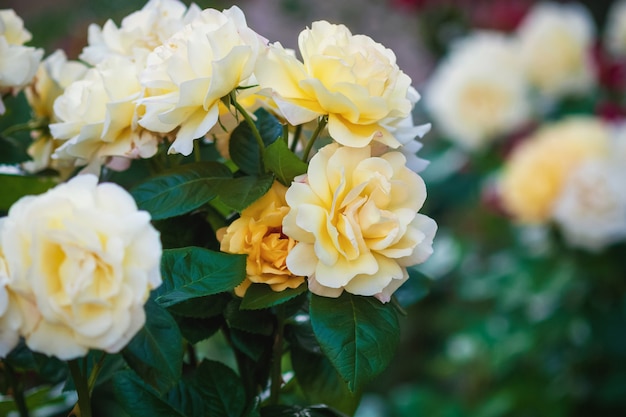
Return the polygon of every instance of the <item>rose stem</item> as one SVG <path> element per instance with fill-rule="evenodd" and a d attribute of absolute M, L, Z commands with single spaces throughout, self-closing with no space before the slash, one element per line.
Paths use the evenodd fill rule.
<path fill-rule="evenodd" d="M 283 350 L 284 318 L 285 311 L 283 305 L 279 305 L 277 308 L 277 328 L 274 337 L 274 342 L 272 352 L 271 384 L 270 389 L 270 396 L 269 403 L 273 405 L 277 405 L 279 401 L 280 391 L 282 383 L 282 375 L 281 366 Z"/>
<path fill-rule="evenodd" d="M 327 117 L 325 116 L 319 119 L 318 125 L 312 136 L 307 144 L 302 157 L 302 161 L 307 162 L 309 154 L 312 148 L 315 141 L 319 136 L 322 131 L 325 127 L 327 123 Z"/>
<path fill-rule="evenodd" d="M 80 370 L 78 359 L 68 361 L 68 364 L 74 383 L 78 396 L 78 417 L 91 417 L 92 415 L 88 382 Z"/>
<path fill-rule="evenodd" d="M 18 410 L 20 417 L 29 417 L 29 414 L 24 395 L 23 389 L 23 385 L 18 380 L 12 367 L 8 363 L 4 362 L 3 365 L 4 366 L 9 383 L 12 388 L 14 401 Z"/>

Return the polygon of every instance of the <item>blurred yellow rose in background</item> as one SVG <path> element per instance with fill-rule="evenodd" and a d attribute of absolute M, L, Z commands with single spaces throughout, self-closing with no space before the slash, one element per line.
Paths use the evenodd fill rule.
<path fill-rule="evenodd" d="M 552 214 L 553 206 L 562 189 L 564 183 L 569 174 L 583 161 L 594 156 L 603 156 L 608 152 L 609 144 L 610 130 L 601 120 L 588 117 L 574 117 L 545 126 L 521 143 L 512 153 L 504 169 L 499 186 L 504 207 L 515 219 L 523 223 L 541 223 L 547 221 Z"/>

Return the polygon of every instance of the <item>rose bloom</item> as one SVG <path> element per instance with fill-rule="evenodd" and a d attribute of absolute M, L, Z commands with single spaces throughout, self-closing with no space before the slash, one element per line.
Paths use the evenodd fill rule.
<path fill-rule="evenodd" d="M 292 125 L 304 124 L 322 116 L 328 115 L 328 129 L 331 137 L 341 144 L 354 147 L 365 147 L 375 140 L 393 148 L 399 147 L 402 143 L 394 135 L 394 127 L 397 122 L 410 116 L 413 105 L 411 98 L 417 94 L 411 86 L 411 78 L 398 68 L 394 53 L 365 35 L 353 35 L 345 26 L 331 24 L 325 21 L 318 21 L 299 34 L 298 43 L 303 62 L 301 62 L 290 52 L 277 43 L 273 44 L 261 55 L 255 73 L 262 88 L 270 89 L 272 98 L 283 117 Z M 414 126 L 415 130 L 412 139 L 424 130 L 422 126 Z"/>
<path fill-rule="evenodd" d="M 65 360 L 83 356 L 92 348 L 114 353 L 124 347 L 145 322 L 144 304 L 152 290 L 161 284 L 160 268 L 161 246 L 158 232 L 151 226 L 148 212 L 138 211 L 134 200 L 124 189 L 113 183 L 97 184 L 97 177 L 88 174 L 79 176 L 40 195 L 24 197 L 13 205 L 0 230 L 0 239 L 10 277 L 10 288 L 29 305 L 37 306 L 34 310 L 21 312 L 24 320 L 20 331 L 30 349 Z"/>
<path fill-rule="evenodd" d="M 137 64 L 126 58 L 112 56 L 87 72 L 83 78 L 69 85 L 61 96 L 55 101 L 54 110 L 58 122 L 49 125 L 53 138 L 65 140 L 63 144 L 53 153 L 53 158 L 72 161 L 78 166 L 87 165 L 86 171 L 99 172 L 100 167 L 112 157 L 139 158 L 148 158 L 156 154 L 160 135 L 142 129 L 137 123 L 138 114 L 137 101 L 142 90 L 139 84 Z"/>
<path fill-rule="evenodd" d="M 324 147 L 311 158 L 307 174 L 296 178 L 287 191 L 286 200 L 291 209 L 283 221 L 283 233 L 299 242 L 288 254 L 287 265 L 293 273 L 308 277 L 309 288 L 313 293 L 323 296 L 338 297 L 344 290 L 356 295 L 375 296 L 383 302 L 389 301 L 392 293 L 408 279 L 407 267 L 423 262 L 430 256 L 437 226 L 433 220 L 418 212 L 426 199 L 426 189 L 421 177 L 406 167 L 403 155 L 396 151 L 372 158 L 370 147 L 352 148 L 332 144 Z"/>
<path fill-rule="evenodd" d="M 0 9 L 0 115 L 4 114 L 5 108 L 1 96 L 10 92 L 16 93 L 32 81 L 43 55 L 43 50 L 25 46 L 22 45 L 31 39 L 31 34 L 23 28 L 23 20 L 11 9 Z"/>
<path fill-rule="evenodd" d="M 609 147 L 610 130 L 601 120 L 587 117 L 573 117 L 543 127 L 516 147 L 506 163 L 504 170 L 499 182 L 499 190 L 505 210 L 516 220 L 523 223 L 542 223 L 549 220 L 556 200 L 562 191 L 565 180 L 578 165 L 585 159 L 607 155 Z"/>
<path fill-rule="evenodd" d="M 517 33 L 521 46 L 521 56 L 530 81 L 546 97 L 556 98 L 567 95 L 585 93 L 596 84 L 591 50 L 595 34 L 593 19 L 587 10 L 582 5 L 574 4 L 540 3 L 533 7 L 520 26 Z"/>
<path fill-rule="evenodd" d="M 184 3 L 177 0 L 149 0 L 141 10 L 132 13 L 124 18 L 119 29 L 112 20 L 108 20 L 102 28 L 95 24 L 90 25 L 88 31 L 88 44 L 81 53 L 80 59 L 92 65 L 96 65 L 112 55 L 116 55 L 143 61 L 150 52 L 187 24 L 200 13 L 200 8 L 192 2 L 188 10 Z"/>
<path fill-rule="evenodd" d="M 77 61 L 68 61 L 65 53 L 61 50 L 57 50 L 41 62 L 33 83 L 25 89 L 25 94 L 34 116 L 52 123 L 58 121 L 54 112 L 54 102 L 71 83 L 83 77 L 88 69 L 85 65 Z M 51 159 L 51 155 L 62 142 L 55 141 L 47 131 L 33 131 L 31 134 L 36 141 L 28 148 L 28 153 L 33 160 L 23 164 L 25 171 L 36 172 L 50 167 L 64 174 L 64 178 L 71 173 L 72 166 L 64 161 Z"/>
<path fill-rule="evenodd" d="M 451 140 L 465 149 L 473 151 L 483 149 L 497 137 L 515 131 L 530 119 L 529 87 L 519 57 L 518 43 L 502 34 L 491 32 L 479 32 L 456 43 L 453 47 L 450 54 L 437 68 L 427 87 L 425 99 L 426 107 L 434 119 L 435 125 Z"/>
<path fill-rule="evenodd" d="M 139 122 L 141 126 L 156 132 L 167 133 L 179 128 L 174 134 L 176 138 L 168 152 L 189 155 L 193 149 L 193 140 L 204 136 L 218 121 L 220 99 L 244 83 L 252 74 L 258 53 L 263 44 L 261 38 L 247 26 L 244 14 L 238 7 L 234 6 L 222 12 L 212 9 L 203 10 L 200 16 L 153 51 L 147 58 L 147 67 L 140 78 L 145 90 L 145 96 L 142 100 L 146 110 Z"/>
<path fill-rule="evenodd" d="M 626 1 L 622 0 L 613 3 L 607 15 L 607 22 L 604 34 L 604 44 L 607 50 L 612 54 L 616 56 L 622 57 L 626 56 Z"/>
<path fill-rule="evenodd" d="M 289 288 L 296 288 L 304 282 L 304 277 L 292 274 L 286 264 L 286 257 L 297 242 L 282 233 L 282 222 L 289 209 L 285 201 L 285 195 L 287 188 L 278 182 L 274 182 L 273 186 L 266 194 L 242 211 L 241 216 L 227 227 L 218 230 L 218 238 L 221 243 L 221 251 L 230 253 L 247 255 L 246 271 L 247 275 L 245 281 L 234 289 L 238 296 L 243 297 L 249 286 L 254 283 L 261 283 L 269 285 L 272 290 L 279 292 Z"/>
<path fill-rule="evenodd" d="M 623 160 L 619 162 L 608 158 L 592 158 L 579 165 L 568 177 L 563 185 L 563 189 L 555 203 L 553 216 L 555 221 L 559 225 L 565 239 L 570 245 L 597 252 L 613 243 L 626 239 L 626 189 L 623 183 L 626 176 L 626 167 Z"/>
<path fill-rule="evenodd" d="M 5 357 L 17 344 L 19 340 L 19 330 L 22 321 L 19 312 L 15 307 L 14 297 L 11 291 L 8 287 L 10 280 L 6 266 L 6 262 L 3 257 L 2 251 L 0 245 L 0 358 Z M 3 219 L 0 219 L 0 229 L 1 231 Z"/>

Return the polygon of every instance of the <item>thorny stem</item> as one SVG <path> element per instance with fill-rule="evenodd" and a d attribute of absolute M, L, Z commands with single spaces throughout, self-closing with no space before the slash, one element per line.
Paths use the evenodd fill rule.
<path fill-rule="evenodd" d="M 281 366 L 283 350 L 283 346 L 284 326 L 285 322 L 284 315 L 284 306 L 277 306 L 277 328 L 274 337 L 274 342 L 272 350 L 272 357 L 271 380 L 269 404 L 273 405 L 277 405 L 279 402 L 280 391 L 283 380 L 282 379 L 282 373 Z"/>
<path fill-rule="evenodd" d="M 77 359 L 68 361 L 69 369 L 73 379 L 78 396 L 78 400 L 77 404 L 71 412 L 69 416 L 84 417 L 92 417 L 92 414 L 90 398 L 90 391 L 87 380 L 81 372 L 79 363 Z"/>
<path fill-rule="evenodd" d="M 302 157 L 302 161 L 307 162 L 309 155 L 315 141 L 326 126 L 328 120 L 327 116 L 323 116 L 319 121 L 316 129 L 309 140 L 307 144 Z"/>
<path fill-rule="evenodd" d="M 302 130 L 302 125 L 297 125 L 295 130 L 293 140 L 290 149 L 293 153 L 296 150 Z"/>
<path fill-rule="evenodd" d="M 265 147 L 263 140 L 253 120 L 246 110 L 237 102 L 234 96 L 231 98 L 231 102 L 240 114 L 241 113 L 252 132 L 255 139 L 256 139 L 259 149 L 262 158 L 263 151 Z"/>

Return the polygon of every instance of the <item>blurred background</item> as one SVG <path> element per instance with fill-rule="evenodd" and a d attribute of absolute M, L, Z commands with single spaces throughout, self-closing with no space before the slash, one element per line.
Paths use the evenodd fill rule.
<path fill-rule="evenodd" d="M 433 122 L 433 130 L 423 138 L 424 147 L 418 155 L 432 162 L 422 174 L 430 191 L 424 212 L 439 223 L 434 255 L 419 269 L 430 280 L 430 294 L 402 292 L 420 301 L 410 307 L 403 323 L 402 342 L 396 357 L 386 372 L 371 383 L 356 416 L 361 417 L 494 417 L 625 416 L 626 408 L 626 244 L 619 238 L 591 250 L 572 243 L 553 220 L 530 223 L 518 222 L 503 205 L 497 184 L 515 145 L 549 122 L 558 122 L 574 115 L 620 124 L 624 116 L 625 56 L 607 53 L 603 38 L 615 1 L 588 1 L 581 4 L 591 18 L 593 29 L 588 53 L 593 61 L 593 82 L 591 87 L 533 101 L 533 116 L 507 131 L 501 130 L 479 148 L 465 146 L 445 125 L 435 106 L 427 108 L 421 100 L 413 114 L 418 123 Z M 271 40 L 296 49 L 298 33 L 313 21 L 322 19 L 347 25 L 354 33 L 366 34 L 396 52 L 399 67 L 411 77 L 420 94 L 429 90 L 432 77 L 449 59 L 454 44 L 483 28 L 513 35 L 538 2 L 524 0 L 441 0 L 242 0 L 235 3 L 245 12 L 250 27 Z M 143 6 L 144 0 L 3 0 L 2 8 L 14 8 L 34 37 L 30 45 L 45 47 L 46 55 L 61 47 L 75 60 L 85 44 L 89 23 L 103 24 L 109 17 L 119 25 L 123 17 Z M 226 8 L 235 2 L 202 0 L 195 2 L 201 7 Z M 624 170 L 619 171 L 622 187 L 626 184 Z M 444 102 L 454 105 L 454 98 L 441 97 Z M 554 55 L 563 51 L 554 47 Z"/>

